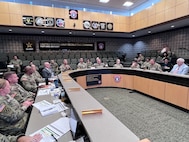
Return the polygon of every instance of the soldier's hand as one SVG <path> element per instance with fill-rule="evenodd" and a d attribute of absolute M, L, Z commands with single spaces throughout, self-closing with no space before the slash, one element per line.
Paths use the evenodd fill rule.
<path fill-rule="evenodd" d="M 33 101 L 28 101 L 28 100 L 22 103 L 24 104 L 21 105 L 28 107 L 32 105 L 33 103 Z"/>
<path fill-rule="evenodd" d="M 20 139 L 19 137 L 17 141 L 20 142 L 40 142 L 41 138 L 42 140 L 42 135 L 41 134 L 37 134 L 32 137 L 30 136 L 21 136 Z"/>

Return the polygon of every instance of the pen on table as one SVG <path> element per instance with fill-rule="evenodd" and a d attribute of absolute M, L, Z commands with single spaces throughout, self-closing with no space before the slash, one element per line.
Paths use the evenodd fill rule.
<path fill-rule="evenodd" d="M 56 142 L 58 142 L 58 141 L 52 133 L 51 135 Z"/>

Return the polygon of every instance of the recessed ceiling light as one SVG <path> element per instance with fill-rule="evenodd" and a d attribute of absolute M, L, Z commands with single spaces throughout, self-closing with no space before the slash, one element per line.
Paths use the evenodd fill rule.
<path fill-rule="evenodd" d="M 176 26 L 172 25 L 171 28 L 174 28 Z"/>
<path fill-rule="evenodd" d="M 70 30 L 69 32 L 70 36 L 72 33 Z"/>
<path fill-rule="evenodd" d="M 133 5 L 134 3 L 130 1 L 126 1 L 123 5 L 124 6 L 129 7 Z"/>
<path fill-rule="evenodd" d="M 12 32 L 12 29 L 9 29 L 9 32 Z"/>
<path fill-rule="evenodd" d="M 104 3 L 108 3 L 110 1 L 108 0 L 99 0 L 99 2 Z"/>
<path fill-rule="evenodd" d="M 148 32 L 149 33 L 151 33 L 150 29 Z"/>
<path fill-rule="evenodd" d="M 93 31 L 93 36 L 95 36 L 95 33 Z"/>
<path fill-rule="evenodd" d="M 134 33 L 132 36 L 133 37 L 135 37 Z"/>
<path fill-rule="evenodd" d="M 45 31 L 41 31 L 42 34 L 46 32 Z"/>

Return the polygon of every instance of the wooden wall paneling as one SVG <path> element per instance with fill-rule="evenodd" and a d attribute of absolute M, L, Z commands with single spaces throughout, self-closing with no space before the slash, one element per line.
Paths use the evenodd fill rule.
<path fill-rule="evenodd" d="M 189 110 L 189 89 L 188 87 L 188 91 L 187 100 L 187 110 Z"/>
<path fill-rule="evenodd" d="M 148 17 L 152 16 L 156 14 L 156 10 L 155 6 L 153 6 L 149 7 L 147 10 L 146 8 L 147 14 L 148 16 L 146 17 Z"/>
<path fill-rule="evenodd" d="M 5 14 L 9 13 L 9 3 L 5 2 L 0 2 L 0 13 L 2 14 L 4 14 L 7 13 Z"/>
<path fill-rule="evenodd" d="M 189 6 L 188 1 L 185 3 L 183 3 L 176 5 L 176 14 L 175 18 L 179 18 L 185 16 L 189 14 Z"/>
<path fill-rule="evenodd" d="M 148 94 L 149 94 L 149 81 L 150 79 L 142 77 L 134 76 L 134 84 L 133 82 L 134 86 L 134 89 L 143 93 Z"/>
<path fill-rule="evenodd" d="M 165 10 L 169 9 L 176 6 L 176 0 L 164 0 L 165 2 Z M 181 0 L 179 0 L 179 1 L 180 1 Z"/>
<path fill-rule="evenodd" d="M 165 1 L 163 1 L 165 0 L 161 1 L 156 4 L 155 5 L 156 13 L 159 13 L 164 11 L 165 9 Z"/>
<path fill-rule="evenodd" d="M 9 13 L 20 14 L 21 16 L 22 13 L 21 8 L 21 4 L 15 3 L 8 3 L 9 7 Z"/>
<path fill-rule="evenodd" d="M 165 22 L 165 12 L 163 10 L 162 12 L 156 13 L 156 24 L 159 24 Z"/>
<path fill-rule="evenodd" d="M 156 24 L 156 15 L 150 15 L 152 16 L 148 17 L 148 26 L 152 26 Z"/>
<path fill-rule="evenodd" d="M 1 14 L 0 12 L 0 18 L 1 16 L 0 21 L 0 25 L 10 25 L 11 21 L 10 23 L 10 14 Z"/>
<path fill-rule="evenodd" d="M 165 10 L 165 21 L 167 21 L 175 19 L 176 8 L 174 7 L 170 8 Z"/>
<path fill-rule="evenodd" d="M 188 87 L 184 87 L 180 85 L 170 84 L 171 83 L 166 83 L 165 92 L 165 101 L 169 102 L 170 103 L 174 104 L 183 108 L 187 108 L 188 92 Z"/>
<path fill-rule="evenodd" d="M 86 82 L 86 76 L 79 76 L 81 77 L 77 77 L 76 80 L 77 82 L 82 88 L 87 89 Z"/>
<path fill-rule="evenodd" d="M 66 18 L 65 13 L 65 9 L 59 8 L 54 8 L 54 14 L 55 18 L 64 18 L 62 19 Z"/>
<path fill-rule="evenodd" d="M 23 26 L 22 17 L 22 15 L 18 14 L 10 14 L 10 24 L 14 26 Z"/>
<path fill-rule="evenodd" d="M 33 13 L 33 6 L 31 5 L 25 4 L 21 4 L 21 14 L 24 15 L 31 16 L 35 16 Z"/>
<path fill-rule="evenodd" d="M 149 86 L 149 95 L 159 99 L 164 100 L 165 96 L 165 82 L 158 81 L 150 79 Z"/>
<path fill-rule="evenodd" d="M 33 6 L 33 15 L 36 16 L 40 16 L 44 17 L 44 6 Z"/>
<path fill-rule="evenodd" d="M 48 7 L 44 6 L 43 8 L 44 12 L 44 16 L 47 17 L 55 17 L 55 15 L 54 8 L 50 7 Z"/>
<path fill-rule="evenodd" d="M 128 75 L 123 75 L 123 76 L 125 80 L 125 82 L 123 88 L 130 89 L 134 89 L 134 76 Z"/>
<path fill-rule="evenodd" d="M 92 17 L 90 16 L 90 12 L 84 12 L 83 10 L 82 15 L 82 19 L 85 20 L 90 20 L 88 21 L 92 20 Z"/>

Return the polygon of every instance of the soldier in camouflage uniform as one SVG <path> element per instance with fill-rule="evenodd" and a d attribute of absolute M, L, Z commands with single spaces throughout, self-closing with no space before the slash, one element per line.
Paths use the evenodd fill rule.
<path fill-rule="evenodd" d="M 70 64 L 69 66 L 68 63 L 67 59 L 64 59 L 63 62 L 63 64 L 59 67 L 61 72 L 64 72 L 68 70 L 71 70 Z"/>
<path fill-rule="evenodd" d="M 83 61 L 83 58 L 80 58 L 80 60 L 77 66 L 78 69 L 86 69 L 87 68 L 87 64 Z"/>
<path fill-rule="evenodd" d="M 29 92 L 25 90 L 22 86 L 18 84 L 18 77 L 16 73 L 14 72 L 8 72 L 4 73 L 4 78 L 9 81 L 11 88 L 11 90 L 10 95 L 20 103 L 24 103 L 23 102 L 28 100 L 29 101 L 34 101 L 35 95 L 35 93 Z"/>
<path fill-rule="evenodd" d="M 14 65 L 15 70 L 16 68 L 17 73 L 21 73 L 21 69 L 22 61 L 20 59 L 19 60 L 17 56 L 14 56 L 12 60 L 11 60 L 9 64 L 12 65 Z M 10 71 L 10 68 L 8 68 L 8 71 Z"/>
<path fill-rule="evenodd" d="M 54 60 L 50 60 L 50 62 L 51 68 L 55 75 L 58 75 L 60 73 L 58 65 Z"/>
<path fill-rule="evenodd" d="M 120 62 L 120 59 L 117 59 L 116 61 L 116 65 L 115 63 L 113 67 L 116 68 L 123 68 L 123 66 Z"/>
<path fill-rule="evenodd" d="M 151 58 L 147 67 L 147 69 L 155 71 L 161 71 L 162 73 L 162 70 L 161 65 L 155 62 L 155 59 L 152 58 L 152 60 Z"/>
<path fill-rule="evenodd" d="M 92 63 L 89 58 L 88 60 L 87 58 L 86 65 L 87 63 L 87 68 L 91 68 L 93 64 Z"/>
<path fill-rule="evenodd" d="M 97 62 L 93 64 L 95 65 L 92 65 L 96 68 L 104 68 L 105 66 L 105 64 L 101 62 L 101 60 L 98 56 L 96 59 Z"/>
<path fill-rule="evenodd" d="M 22 134 L 17 136 L 13 136 L 9 135 L 7 136 L 0 134 L 0 138 L 1 142 L 40 142 L 41 138 L 42 140 L 42 135 L 41 134 L 37 134 L 31 137 L 32 136 L 28 136 L 22 135 Z"/>
<path fill-rule="evenodd" d="M 21 133 L 24 133 L 26 127 L 26 123 L 28 118 L 28 114 L 24 111 L 32 104 L 23 103 L 22 106 L 13 98 L 9 95 L 8 95 L 10 92 L 10 85 L 8 81 L 4 79 L 0 79 L 0 133 L 6 135 L 17 135 Z"/>
<path fill-rule="evenodd" d="M 28 91 L 30 91 L 36 93 L 37 92 L 37 88 L 38 88 L 37 84 L 33 76 L 32 77 L 33 70 L 30 66 L 26 66 L 25 69 L 25 74 L 21 77 L 20 81 L 22 82 L 22 86 Z"/>
<path fill-rule="evenodd" d="M 45 79 L 43 78 L 42 77 L 38 71 L 37 70 L 35 65 L 33 65 L 35 64 L 31 65 L 31 67 L 33 70 L 33 71 L 32 75 L 36 82 L 38 83 L 45 82 Z"/>

